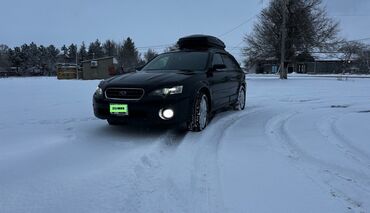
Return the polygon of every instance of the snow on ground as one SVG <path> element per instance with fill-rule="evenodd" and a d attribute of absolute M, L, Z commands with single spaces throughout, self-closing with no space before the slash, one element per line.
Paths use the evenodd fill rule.
<path fill-rule="evenodd" d="M 0 109 L 0 212 L 197 212 L 370 212 L 370 79 L 350 79 L 342 82 L 334 78 L 324 78 L 296 77 L 283 81 L 274 78 L 249 77 L 248 82 L 248 108 L 241 112 L 229 111 L 217 115 L 203 133 L 187 133 L 176 130 L 144 127 L 110 127 L 104 121 L 93 118 L 91 100 L 98 81 L 59 81 L 53 78 L 16 78 L 0 79 L 1 100 Z"/>

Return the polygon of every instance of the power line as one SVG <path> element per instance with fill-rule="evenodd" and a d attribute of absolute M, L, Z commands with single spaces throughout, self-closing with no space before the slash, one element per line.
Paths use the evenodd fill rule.
<path fill-rule="evenodd" d="M 222 37 L 227 35 L 236 30 L 242 26 L 248 23 L 252 20 L 257 16 L 257 15 L 258 14 L 254 15 L 233 28 L 219 35 L 218 37 Z M 170 43 L 172 44 L 165 44 L 153 45 L 145 46 L 135 47 L 138 49 L 163 49 L 174 45 L 174 43 Z M 232 48 L 234 49 L 238 48 L 243 42 L 243 41 L 241 42 Z"/>
<path fill-rule="evenodd" d="M 145 46 L 135 47 L 138 49 L 157 49 L 166 48 L 171 46 L 174 45 L 173 43 L 171 44 L 165 44 L 155 45 Z"/>
<path fill-rule="evenodd" d="M 257 15 L 258 14 L 256 14 L 239 24 L 233 28 L 219 35 L 218 37 L 223 37 L 229 34 L 246 24 L 253 20 Z M 172 44 L 165 44 L 153 45 L 145 46 L 135 47 L 138 49 L 163 49 L 174 45 L 174 43 L 170 43 Z M 239 47 L 244 42 L 242 41 L 235 46 L 233 46 L 231 50 L 233 50 Z"/>
<path fill-rule="evenodd" d="M 370 15 L 368 14 L 332 14 L 329 16 L 340 17 L 369 17 Z"/>
<path fill-rule="evenodd" d="M 349 42 L 353 42 L 360 41 L 370 40 L 370 37 L 365 37 L 367 38 L 363 38 L 354 40 L 350 40 Z"/>
<path fill-rule="evenodd" d="M 254 19 L 257 15 L 255 15 L 246 20 L 241 23 L 233 28 L 229 30 L 224 33 L 221 34 L 217 37 L 221 37 L 225 36 L 239 28 L 245 24 L 249 22 Z"/>
<path fill-rule="evenodd" d="M 228 48 L 232 48 L 228 51 L 233 51 L 239 48 L 240 48 L 240 47 L 244 42 L 244 40 L 243 40 L 240 42 L 235 46 L 231 46 Z"/>

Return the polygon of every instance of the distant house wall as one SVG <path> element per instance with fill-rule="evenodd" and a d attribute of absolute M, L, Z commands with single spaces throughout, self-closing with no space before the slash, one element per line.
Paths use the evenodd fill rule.
<path fill-rule="evenodd" d="M 251 67 L 250 68 L 250 73 L 263 74 L 275 73 L 277 72 L 279 67 L 278 63 L 274 60 L 262 60 L 260 61 Z"/>
<path fill-rule="evenodd" d="M 317 62 L 313 62 L 307 63 L 307 73 L 322 73 L 326 74 L 341 73 L 343 72 L 343 62 L 341 61 L 315 61 Z"/>
<path fill-rule="evenodd" d="M 363 68 L 355 55 L 348 59 L 347 60 L 344 53 L 333 52 L 335 53 L 319 53 L 305 54 L 299 55 L 292 61 L 286 61 L 286 66 L 289 73 L 293 72 L 300 73 L 332 74 L 345 73 L 360 73 L 367 69 L 367 67 Z M 265 74 L 275 73 L 279 69 L 280 65 L 279 61 L 275 58 L 268 58 L 264 59 L 261 59 L 256 62 L 254 66 L 251 67 L 251 72 Z"/>
<path fill-rule="evenodd" d="M 341 60 L 337 60 L 339 61 L 326 61 L 304 62 L 298 62 L 295 64 L 290 63 L 286 66 L 290 74 L 291 72 L 302 73 L 309 73 L 326 74 L 330 74 L 346 72 L 353 72 L 354 68 L 352 67 L 347 67 L 345 66 L 343 61 Z M 278 71 L 279 67 L 279 63 L 275 62 L 276 63 L 272 63 L 271 61 L 262 61 L 253 67 L 252 73 L 263 74 L 268 74 L 275 73 Z"/>
<path fill-rule="evenodd" d="M 99 79 L 105 79 L 117 74 L 118 66 L 117 68 L 117 63 L 115 63 L 116 60 L 112 57 L 105 57 L 107 58 L 103 58 L 85 61 L 82 62 L 82 71 L 83 73 L 82 78 L 86 80 Z"/>

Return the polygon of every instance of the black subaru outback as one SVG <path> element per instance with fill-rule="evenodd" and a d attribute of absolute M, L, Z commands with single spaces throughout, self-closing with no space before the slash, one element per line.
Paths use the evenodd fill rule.
<path fill-rule="evenodd" d="M 179 50 L 161 54 L 150 61 L 138 71 L 117 76 L 101 81 L 93 97 L 93 104 L 95 116 L 101 119 L 106 119 L 110 125 L 127 124 L 139 122 L 146 123 L 178 125 L 185 124 L 190 131 L 201 131 L 206 127 L 212 115 L 219 110 L 232 107 L 236 110 L 244 110 L 246 102 L 246 86 L 245 75 L 234 57 L 225 50 L 225 44 L 214 36 L 194 35 L 179 39 L 177 43 Z"/>

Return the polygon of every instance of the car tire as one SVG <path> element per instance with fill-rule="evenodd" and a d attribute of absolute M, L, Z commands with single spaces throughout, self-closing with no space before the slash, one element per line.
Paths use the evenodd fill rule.
<path fill-rule="evenodd" d="M 237 101 L 234 106 L 234 110 L 236 110 L 241 111 L 245 109 L 247 99 L 246 96 L 246 91 L 245 86 L 241 86 L 238 92 L 238 96 Z"/>
<path fill-rule="evenodd" d="M 188 124 L 188 130 L 191 131 L 195 132 L 199 132 L 206 128 L 207 125 L 209 121 L 209 116 L 210 114 L 209 109 L 210 109 L 209 105 L 209 101 L 207 95 L 202 92 L 199 92 L 196 97 L 194 103 L 192 113 L 191 120 Z"/>

